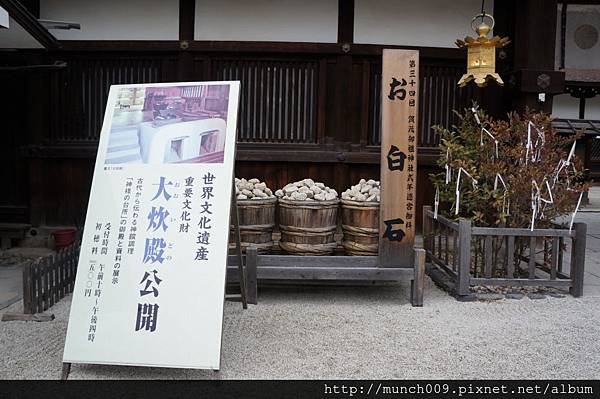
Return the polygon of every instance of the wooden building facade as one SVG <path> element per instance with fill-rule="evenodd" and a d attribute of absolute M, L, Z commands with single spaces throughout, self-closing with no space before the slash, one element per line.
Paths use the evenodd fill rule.
<path fill-rule="evenodd" d="M 0 54 L 0 83 L 3 88 L 1 166 L 2 181 L 8 189 L 0 190 L 0 219 L 5 222 L 28 222 L 35 226 L 71 225 L 85 215 L 97 144 L 110 84 L 213 80 L 240 80 L 242 84 L 238 130 L 236 176 L 265 180 L 272 189 L 309 176 L 341 192 L 361 178 L 377 178 L 379 174 L 381 60 L 382 48 L 418 48 L 421 54 L 417 202 L 419 209 L 434 196 L 427 177 L 434 169 L 438 140 L 431 126 L 454 124 L 453 110 L 461 110 L 476 100 L 493 115 L 501 118 L 507 111 L 528 107 L 552 111 L 552 95 L 564 92 L 564 73 L 555 67 L 559 1 L 553 0 L 498 0 L 486 6 L 496 19 L 495 35 L 509 36 L 513 43 L 498 53 L 497 68 L 507 84 L 504 88 L 491 86 L 483 90 L 473 87 L 457 88 L 457 82 L 465 71 L 466 53 L 452 46 L 455 39 L 467 34 L 470 18 L 480 12 L 481 1 L 465 0 L 457 2 L 471 13 L 464 16 L 464 28 L 451 36 L 437 33 L 435 26 L 452 12 L 439 9 L 428 19 L 416 21 L 438 41 L 412 39 L 414 43 L 391 44 L 385 34 L 379 44 L 357 40 L 357 13 L 360 9 L 363 24 L 386 10 L 370 13 L 364 0 L 330 0 L 336 20 L 322 28 L 331 39 L 325 42 L 278 40 L 279 36 L 261 37 L 269 32 L 268 20 L 244 40 L 232 40 L 225 34 L 204 40 L 198 32 L 216 21 L 199 19 L 198 6 L 205 0 L 179 0 L 175 14 L 178 30 L 165 34 L 170 40 L 148 38 L 88 39 L 57 38 L 37 20 L 44 16 L 44 0 L 0 0 L 0 6 L 8 11 L 12 19 L 38 42 L 41 48 L 4 49 Z M 423 4 L 430 10 L 443 3 L 450 7 L 450 2 L 426 0 L 406 3 L 413 10 Z M 249 2 L 223 1 L 224 8 Z M 391 17 L 402 21 L 398 6 Z M 302 1 L 278 2 L 298 6 Z M 396 3 L 383 0 L 379 7 Z M 312 20 L 306 21 L 306 29 L 310 31 Z M 448 46 L 436 46 L 442 39 Z M 269 1 L 258 1 L 263 8 Z"/>

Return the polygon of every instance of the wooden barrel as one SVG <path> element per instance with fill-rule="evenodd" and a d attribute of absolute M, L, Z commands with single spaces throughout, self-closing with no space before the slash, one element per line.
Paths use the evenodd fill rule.
<path fill-rule="evenodd" d="M 279 199 L 279 226 L 281 237 L 279 245 L 285 252 L 296 255 L 327 255 L 332 253 L 337 245 L 334 237 L 337 227 L 338 199 L 327 201 L 298 201 Z"/>
<path fill-rule="evenodd" d="M 343 239 L 342 243 L 347 252 L 352 255 L 377 255 L 378 251 L 379 231 L 379 202 L 367 202 L 346 200 L 342 200 L 342 223 Z"/>
<path fill-rule="evenodd" d="M 248 246 L 252 245 L 256 247 L 259 253 L 269 253 L 274 245 L 272 237 L 275 221 L 275 213 L 277 198 L 273 198 L 240 200 L 237 200 L 239 215 L 240 233 L 242 250 L 245 251 Z M 235 248 L 236 237 L 234 233 L 233 226 L 231 226 L 230 243 L 230 248 Z"/>

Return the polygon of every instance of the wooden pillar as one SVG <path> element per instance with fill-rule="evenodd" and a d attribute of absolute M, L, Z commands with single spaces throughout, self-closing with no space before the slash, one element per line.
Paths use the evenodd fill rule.
<path fill-rule="evenodd" d="M 514 89 L 513 102 L 513 107 L 522 112 L 526 107 L 531 109 L 552 112 L 552 95 L 564 92 L 564 72 L 555 71 L 556 36 L 557 22 L 557 0 L 524 0 L 514 3 L 514 20 L 513 55 L 513 70 L 508 79 L 509 88 Z M 544 93 L 546 98 L 544 102 L 539 101 L 539 93 Z"/>
<path fill-rule="evenodd" d="M 335 107 L 334 111 L 335 125 L 335 130 L 333 133 L 333 137 L 327 140 L 330 144 L 334 144 L 337 149 L 345 149 L 352 141 L 352 135 L 353 127 L 349 118 L 351 105 L 352 86 L 354 83 L 352 78 L 353 58 L 349 53 L 353 42 L 354 20 L 354 0 L 338 0 L 338 44 L 343 53 L 337 57 L 335 70 L 334 89 Z"/>
<path fill-rule="evenodd" d="M 194 40 L 195 10 L 195 0 L 179 0 L 179 30 L 180 52 L 178 58 L 178 71 L 177 76 L 180 81 L 190 81 L 194 80 L 194 57 L 188 50 L 190 42 Z"/>

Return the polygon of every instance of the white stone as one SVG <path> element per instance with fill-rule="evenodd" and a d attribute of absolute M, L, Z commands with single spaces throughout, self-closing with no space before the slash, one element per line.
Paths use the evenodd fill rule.
<path fill-rule="evenodd" d="M 304 185 L 308 187 L 311 187 L 316 184 L 315 183 L 312 179 L 307 178 L 302 181 Z"/>
<path fill-rule="evenodd" d="M 307 196 L 306 193 L 298 192 L 293 192 L 291 196 L 292 199 L 295 200 L 301 201 L 306 200 Z"/>
<path fill-rule="evenodd" d="M 280 189 L 275 191 L 275 195 L 278 197 L 283 197 L 284 195 L 284 194 L 283 190 Z"/>
<path fill-rule="evenodd" d="M 288 195 L 292 194 L 294 192 L 298 191 L 298 187 L 294 186 L 290 187 L 284 188 L 284 192 Z"/>
<path fill-rule="evenodd" d="M 324 201 L 325 199 L 325 195 L 324 193 L 314 194 L 314 199 L 320 201 Z"/>
<path fill-rule="evenodd" d="M 322 192 L 323 191 L 322 188 L 318 187 L 315 183 L 315 185 L 311 187 L 311 191 L 315 194 L 318 194 Z"/>
<path fill-rule="evenodd" d="M 266 187 L 264 191 L 269 197 L 273 196 L 273 194 L 272 190 L 267 187 Z"/>
<path fill-rule="evenodd" d="M 324 183 L 318 182 L 316 182 L 315 185 L 316 186 L 322 189 L 324 189 L 326 187 Z"/>
<path fill-rule="evenodd" d="M 239 194 L 237 197 L 237 199 L 248 199 L 248 197 L 247 196 L 243 194 Z"/>
<path fill-rule="evenodd" d="M 241 193 L 246 196 L 249 197 L 251 197 L 253 193 L 253 192 L 247 189 L 243 189 L 242 191 L 241 189 Z"/>
<path fill-rule="evenodd" d="M 370 191 L 372 187 L 368 185 L 366 185 L 366 184 L 362 186 L 360 191 L 361 193 L 365 193 Z"/>
<path fill-rule="evenodd" d="M 337 198 L 337 195 L 333 193 L 327 193 L 325 196 L 325 200 L 330 201 L 328 200 L 333 200 Z"/>
<path fill-rule="evenodd" d="M 367 197 L 363 194 L 359 194 L 354 198 L 358 201 L 365 201 Z"/>
<path fill-rule="evenodd" d="M 261 182 L 260 181 L 260 180 L 256 178 L 254 178 L 247 181 L 250 183 L 256 184 Z"/>
<path fill-rule="evenodd" d="M 370 189 L 368 193 L 370 194 L 368 195 L 378 195 L 380 192 L 381 191 L 377 188 L 373 188 L 371 189 Z"/>

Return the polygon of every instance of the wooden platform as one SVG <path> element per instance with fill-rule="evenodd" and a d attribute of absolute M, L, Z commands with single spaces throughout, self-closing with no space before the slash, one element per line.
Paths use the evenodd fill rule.
<path fill-rule="evenodd" d="M 248 282 L 249 302 L 254 303 L 250 298 L 256 299 L 256 283 L 261 280 L 296 281 L 300 280 L 315 281 L 338 281 L 342 284 L 348 281 L 411 281 L 411 302 L 413 306 L 422 306 L 423 302 L 424 267 L 425 254 L 423 249 L 415 249 L 415 258 L 414 267 L 408 268 L 383 267 L 379 265 L 377 256 L 304 256 L 282 255 L 258 255 L 255 248 L 249 248 L 244 258 Z M 228 264 L 228 280 L 237 281 L 237 258 L 229 255 Z"/>

